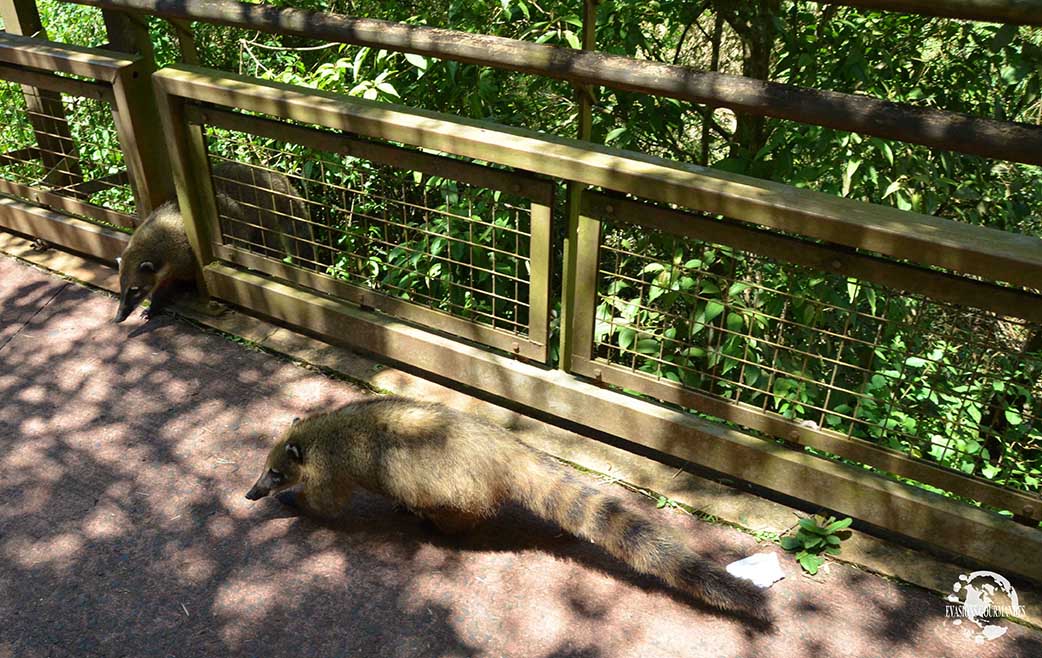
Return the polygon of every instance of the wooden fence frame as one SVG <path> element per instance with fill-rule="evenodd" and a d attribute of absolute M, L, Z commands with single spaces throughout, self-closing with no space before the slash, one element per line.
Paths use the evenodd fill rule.
<path fill-rule="evenodd" d="M 126 168 L 125 176 L 132 188 L 140 218 L 169 198 L 170 183 L 165 161 L 147 156 L 147 145 L 155 138 L 154 127 L 144 130 L 141 118 L 155 104 L 146 62 L 140 57 L 43 41 L 13 34 L 0 33 L 0 78 L 46 93 L 61 93 L 98 100 L 110 105 Z M 0 226 L 17 232 L 34 234 L 50 242 L 109 262 L 121 253 L 126 236 L 116 231 L 79 219 L 76 215 L 92 217 L 111 224 L 134 227 L 137 218 L 84 203 L 68 192 L 85 191 L 92 181 L 76 182 L 59 189 L 44 189 L 4 180 L 0 182 L 0 191 L 22 199 L 5 201 L 6 212 L 0 214 Z M 50 211 L 35 207 L 33 203 L 49 207 Z M 72 74 L 78 78 L 65 77 L 60 74 Z M 28 229 L 39 226 L 35 232 Z"/>
<path fill-rule="evenodd" d="M 974 227 L 696 167 L 688 167 L 638 154 L 398 106 L 355 99 L 188 66 L 160 70 L 154 77 L 175 166 L 182 206 L 194 208 L 196 243 L 212 218 L 194 196 L 207 194 L 206 185 L 194 185 L 190 171 L 200 169 L 201 136 L 184 115 L 185 102 L 231 107 L 499 164 L 578 183 L 723 214 L 753 224 L 831 238 L 848 247 L 873 248 L 891 256 L 904 257 L 966 273 L 999 273 L 1027 286 L 1042 284 L 1042 240 Z M 496 396 L 722 472 L 985 562 L 1042 582 L 1042 563 L 1034 558 L 1042 547 L 1042 533 L 1001 516 L 910 487 L 862 470 L 822 459 L 578 380 L 565 372 L 544 370 L 355 308 L 348 303 L 221 263 L 210 252 L 204 256 L 206 282 L 213 294 L 256 313 L 395 360 Z M 971 303 L 981 297 L 977 284 L 959 277 L 947 294 Z M 574 326 L 573 344 L 582 345 L 589 323 L 579 317 Z M 864 255 L 839 252 L 841 264 L 867 259 Z M 1017 510 L 1035 515 L 1038 501 L 1030 498 Z M 927 242 L 944 241 L 945 248 L 929 248 Z M 1030 293 L 1010 293 L 1013 303 Z M 588 285 L 578 285 L 576 295 L 587 294 Z M 937 286 L 931 274 L 920 284 Z M 579 243 L 591 239 L 580 232 Z M 566 300 L 574 313 L 579 306 Z"/>

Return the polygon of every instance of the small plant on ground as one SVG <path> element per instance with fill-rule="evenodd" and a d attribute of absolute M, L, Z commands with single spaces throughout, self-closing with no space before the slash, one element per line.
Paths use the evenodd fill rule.
<path fill-rule="evenodd" d="M 803 569 L 811 575 L 815 575 L 825 561 L 824 554 L 836 555 L 840 553 L 841 540 L 849 536 L 849 532 L 842 537 L 838 534 L 851 525 L 852 519 L 848 517 L 838 521 L 832 516 L 815 515 L 814 517 L 799 519 L 799 528 L 796 534 L 781 538 L 781 545 L 786 551 L 795 552 L 795 557 Z"/>
<path fill-rule="evenodd" d="M 677 509 L 679 506 L 677 502 L 665 496 L 659 495 L 656 501 L 656 507 L 659 509 L 667 508 L 673 509 Z"/>

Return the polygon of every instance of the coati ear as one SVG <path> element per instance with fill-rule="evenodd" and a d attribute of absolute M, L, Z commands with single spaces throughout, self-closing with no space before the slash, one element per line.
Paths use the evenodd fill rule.
<path fill-rule="evenodd" d="M 122 261 L 122 257 L 120 256 L 121 257 L 116 257 L 115 260 L 117 267 L 117 268 L 121 267 Z"/>
<path fill-rule="evenodd" d="M 143 272 L 154 272 L 155 268 L 154 264 L 150 261 L 142 261 L 139 265 L 139 270 Z"/>
<path fill-rule="evenodd" d="M 295 461 L 299 463 L 303 463 L 302 454 L 300 448 L 297 444 L 291 443 L 287 443 L 285 447 L 286 453 Z"/>

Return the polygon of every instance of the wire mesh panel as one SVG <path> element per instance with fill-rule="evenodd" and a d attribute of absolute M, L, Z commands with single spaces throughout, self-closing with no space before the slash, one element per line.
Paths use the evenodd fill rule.
<path fill-rule="evenodd" d="M 949 303 L 820 268 L 793 264 L 790 259 L 769 258 L 742 248 L 696 239 L 699 232 L 690 215 L 673 213 L 683 234 L 647 227 L 646 205 L 615 201 L 612 218 L 601 222 L 599 255 L 595 263 L 596 303 L 592 320 L 592 345 L 577 369 L 615 384 L 776 433 L 782 428 L 799 428 L 781 437 L 798 440 L 809 434 L 858 440 L 995 484 L 1038 493 L 1042 477 L 1042 383 L 1042 324 L 963 305 Z M 771 417 L 791 422 L 770 423 Z"/>
<path fill-rule="evenodd" d="M 0 191 L 11 195 L 99 222 L 124 226 L 134 226 L 135 204 L 110 104 L 105 100 L 38 88 L 0 80 L 0 111 L 3 117 L 0 130 Z"/>
<path fill-rule="evenodd" d="M 217 254 L 226 259 L 315 287 L 423 324 L 539 360 L 546 359 L 546 312 L 551 184 L 534 178 L 383 144 L 338 142 L 335 134 L 296 127 L 300 141 L 321 143 L 304 144 L 209 124 L 205 131 L 215 194 Z M 208 111 L 207 116 L 215 122 L 238 123 L 246 122 L 263 134 L 288 129 L 269 120 Z M 344 155 L 361 147 L 364 153 Z"/>

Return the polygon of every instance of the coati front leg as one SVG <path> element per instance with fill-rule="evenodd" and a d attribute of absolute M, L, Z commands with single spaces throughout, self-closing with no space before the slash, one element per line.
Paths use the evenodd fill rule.
<path fill-rule="evenodd" d="M 179 282 L 167 280 L 161 282 L 153 291 L 149 299 L 149 303 L 148 307 L 144 309 L 143 314 L 145 318 L 150 320 L 159 316 L 163 310 L 170 305 L 173 300 L 179 296 L 180 290 L 178 290 Z"/>
<path fill-rule="evenodd" d="M 302 489 L 287 496 L 279 496 L 280 501 L 296 509 L 301 513 L 313 517 L 325 519 L 332 519 L 340 516 L 349 503 L 352 491 L 351 487 L 343 488 L 335 488 L 328 486 L 311 486 L 305 485 Z"/>

